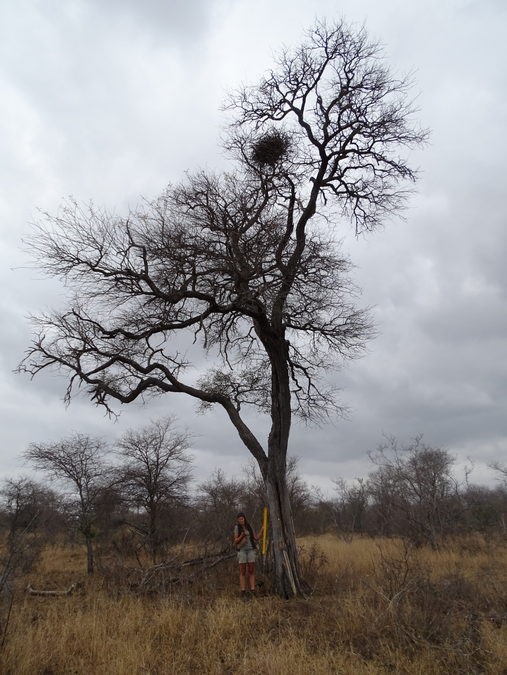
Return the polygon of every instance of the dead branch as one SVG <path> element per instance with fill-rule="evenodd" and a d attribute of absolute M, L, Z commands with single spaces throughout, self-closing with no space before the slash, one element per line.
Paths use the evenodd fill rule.
<path fill-rule="evenodd" d="M 157 593 L 164 590 L 169 586 L 192 583 L 196 577 L 201 577 L 217 566 L 233 558 L 237 554 L 229 548 L 203 555 L 187 560 L 180 560 L 176 558 L 157 564 L 146 569 L 140 569 L 119 564 L 102 568 L 102 573 L 115 587 L 126 586 L 132 591 L 144 594 Z"/>
<path fill-rule="evenodd" d="M 43 596 L 45 597 L 64 596 L 68 596 L 73 594 L 78 588 L 79 584 L 74 583 L 66 590 L 38 590 L 33 588 L 30 584 L 26 587 L 25 592 L 31 595 Z"/>
<path fill-rule="evenodd" d="M 139 583 L 140 588 L 146 587 L 152 580 L 161 575 L 165 584 L 169 583 L 172 584 L 190 580 L 197 576 L 234 557 L 237 554 L 228 548 L 219 552 L 205 555 L 179 563 L 162 563 L 146 569 Z M 165 572 L 179 572 L 185 568 L 192 567 L 199 566 L 199 568 L 194 574 L 182 576 L 165 577 Z"/>

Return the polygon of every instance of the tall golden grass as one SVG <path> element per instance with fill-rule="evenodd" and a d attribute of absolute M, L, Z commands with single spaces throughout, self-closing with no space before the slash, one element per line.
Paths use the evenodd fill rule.
<path fill-rule="evenodd" d="M 348 543 L 330 535 L 301 539 L 303 570 L 315 589 L 309 599 L 286 601 L 262 594 L 245 603 L 239 597 L 235 561 L 223 564 L 211 573 L 161 595 L 142 596 L 100 575 L 85 579 L 83 550 L 58 547 L 47 549 L 34 572 L 19 581 L 0 657 L 1 675 L 37 675 L 84 674 L 88 675 L 183 674 L 189 673 L 282 675 L 415 673 L 424 674 L 507 673 L 507 545 L 478 537 L 456 540 L 440 551 L 407 548 L 401 541 L 358 538 Z M 62 597 L 41 597 L 25 594 L 22 587 L 66 588 L 72 580 L 85 583 L 80 593 Z"/>

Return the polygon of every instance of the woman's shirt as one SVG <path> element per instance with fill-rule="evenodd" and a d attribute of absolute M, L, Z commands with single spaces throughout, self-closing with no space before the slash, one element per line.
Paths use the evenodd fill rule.
<path fill-rule="evenodd" d="M 249 530 L 245 528 L 246 541 L 242 540 L 238 545 L 242 550 L 251 550 L 255 549 L 255 547 L 250 534 Z M 237 524 L 234 529 L 234 536 L 238 538 L 240 530 Z"/>

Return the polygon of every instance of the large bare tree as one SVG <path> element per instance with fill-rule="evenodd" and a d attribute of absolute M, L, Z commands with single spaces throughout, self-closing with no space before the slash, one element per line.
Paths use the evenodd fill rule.
<path fill-rule="evenodd" d="M 334 241 L 338 224 L 351 220 L 358 233 L 372 229 L 402 206 L 407 194 L 406 183 L 416 179 L 402 152 L 424 140 L 425 132 L 414 127 L 407 80 L 394 78 L 385 66 L 379 46 L 368 41 L 365 31 L 319 22 L 310 30 L 304 43 L 294 50 L 281 52 L 274 69 L 255 86 L 238 91 L 227 103 L 233 118 L 224 144 L 232 157 L 231 171 L 217 176 L 200 171 L 124 217 L 71 203 L 41 222 L 31 242 L 39 266 L 76 290 L 67 310 L 39 316 L 37 335 L 20 368 L 34 375 L 54 365 L 69 375 L 68 400 L 77 385 L 86 385 L 93 401 L 110 409 L 112 399 L 126 404 L 151 393 L 184 393 L 208 406 L 221 406 L 257 462 L 266 485 L 271 518 L 276 591 L 285 597 L 303 593 L 286 479 L 286 460 L 292 416 L 318 417 L 333 407 L 333 392 L 325 388 L 321 375 L 343 358 L 359 354 L 371 332 L 367 315 L 354 306 L 354 290 L 348 277 L 349 265 Z M 244 410 L 249 404 L 268 414 L 271 425 L 267 439 L 258 438 L 245 421 Z M 185 340 L 201 346 L 208 354 L 210 370 L 198 379 L 187 361 Z"/>

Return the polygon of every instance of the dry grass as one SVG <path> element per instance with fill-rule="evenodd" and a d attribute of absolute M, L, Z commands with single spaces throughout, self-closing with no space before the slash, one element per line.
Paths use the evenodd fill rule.
<path fill-rule="evenodd" d="M 507 546 L 478 539 L 458 540 L 440 553 L 426 549 L 408 550 L 400 541 L 357 539 L 347 544 L 332 536 L 301 539 L 304 568 L 316 587 L 311 599 L 286 602 L 273 597 L 259 597 L 245 603 L 238 598 L 235 563 L 227 563 L 199 582 L 161 596 L 143 597 L 111 586 L 102 576 L 88 581 L 83 573 L 84 555 L 81 549 L 48 548 L 34 573 L 20 582 L 0 659 L 0 672 L 4 675 L 58 675 L 63 674 L 124 675 L 147 674 L 154 675 L 194 673 L 275 675 L 416 673 L 425 674 L 507 674 Z M 84 592 L 67 597 L 47 598 L 25 595 L 21 585 L 30 582 L 34 587 L 65 588 L 72 581 L 84 581 Z"/>

